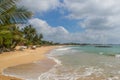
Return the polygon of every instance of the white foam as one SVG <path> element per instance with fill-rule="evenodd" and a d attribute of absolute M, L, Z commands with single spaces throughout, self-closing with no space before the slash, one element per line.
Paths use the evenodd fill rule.
<path fill-rule="evenodd" d="M 102 55 L 105 53 L 101 52 L 98 54 Z"/>
<path fill-rule="evenodd" d="M 98 74 L 99 75 L 100 73 L 101 75 L 104 70 L 100 68 L 98 69 L 93 68 L 95 67 L 88 67 L 90 68 L 85 68 L 86 70 L 83 75 L 84 76 L 89 76 L 95 73 L 96 73 L 96 76 Z"/>
<path fill-rule="evenodd" d="M 64 46 L 58 46 L 60 48 Z"/>
<path fill-rule="evenodd" d="M 88 68 L 85 68 L 85 72 L 83 73 L 79 73 L 80 71 L 79 72 L 80 68 L 75 70 L 68 68 L 70 67 L 64 67 L 63 69 L 63 66 L 58 66 L 53 68 L 47 72 L 42 74 L 42 75 L 39 76 L 39 80 L 78 80 L 80 78 L 86 77 L 91 75 L 94 74 L 97 76 L 102 74 L 103 69 L 96 69 L 92 67 Z M 74 71 L 71 71 L 72 70 Z"/>
<path fill-rule="evenodd" d="M 53 52 L 55 51 L 52 51 L 49 55 L 48 53 L 48 58 L 49 58 L 53 60 L 57 63 L 54 67 L 47 72 L 44 73 L 39 76 L 38 80 L 76 80 L 82 77 L 86 77 L 91 75 L 93 74 L 97 75 L 98 73 L 98 75 L 103 73 L 101 72 L 104 70 L 100 69 L 96 69 L 92 67 L 86 68 L 84 73 L 79 74 L 81 73 L 79 73 L 80 68 L 75 70 L 74 67 L 72 70 L 74 71 L 70 72 L 71 71 L 69 67 L 64 67 L 66 66 L 62 65 L 62 62 L 56 58 L 54 57 L 54 53 L 55 55 L 56 54 L 56 50 L 55 53 Z M 57 49 L 58 51 L 61 50 L 67 50 L 71 48 L 63 48 L 61 49 Z"/>
<path fill-rule="evenodd" d="M 56 62 L 56 65 L 62 65 L 61 61 L 54 57 L 55 55 L 54 56 L 54 51 L 53 51 L 49 54 L 47 54 L 47 56 L 50 60 L 51 59 Z M 55 52 L 56 54 L 56 51 Z"/>
<path fill-rule="evenodd" d="M 117 58 L 120 58 L 120 54 L 118 54 L 114 56 Z"/>
<path fill-rule="evenodd" d="M 50 54 L 47 54 L 48 57 L 53 56 L 55 57 L 56 56 L 66 55 L 64 54 L 68 53 L 64 51 L 68 51 L 66 50 L 62 51 L 60 47 L 60 51 L 59 49 L 56 49 L 50 52 Z"/>
<path fill-rule="evenodd" d="M 66 73 L 58 74 L 57 75 L 57 71 L 56 68 L 51 69 L 50 71 L 43 74 L 39 76 L 39 80 L 77 80 L 78 78 L 79 77 L 75 74 L 71 73 L 64 74 Z"/>
<path fill-rule="evenodd" d="M 61 61 L 53 57 L 49 56 L 48 58 L 52 59 L 53 60 L 58 64 L 56 65 L 62 65 Z"/>
<path fill-rule="evenodd" d="M 59 51 L 70 50 L 72 48 L 67 47 L 69 48 L 61 48 L 55 50 Z"/>
<path fill-rule="evenodd" d="M 23 80 L 28 80 L 30 79 L 21 78 L 23 77 L 13 74 L 7 74 L 3 72 L 2 74 L 6 76 L 9 76 L 19 78 Z"/>
<path fill-rule="evenodd" d="M 115 77 L 110 77 L 106 80 L 120 80 L 120 78 L 117 76 L 113 76 Z"/>
<path fill-rule="evenodd" d="M 120 71 L 118 71 L 118 74 L 120 74 Z"/>

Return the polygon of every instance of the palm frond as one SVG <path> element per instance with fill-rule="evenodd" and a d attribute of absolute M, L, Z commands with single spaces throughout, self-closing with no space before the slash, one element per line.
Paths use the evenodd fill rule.
<path fill-rule="evenodd" d="M 10 25 L 8 24 L 12 25 L 10 24 L 21 24 L 26 23 L 28 19 L 32 16 L 32 13 L 23 7 L 19 8 L 17 7 L 15 3 L 17 3 L 15 2 L 19 0 L 0 0 L 0 26 Z"/>
<path fill-rule="evenodd" d="M 10 9 L 15 5 L 16 1 L 19 1 L 17 0 L 0 0 L 0 15 L 1 15 L 5 12 Z"/>

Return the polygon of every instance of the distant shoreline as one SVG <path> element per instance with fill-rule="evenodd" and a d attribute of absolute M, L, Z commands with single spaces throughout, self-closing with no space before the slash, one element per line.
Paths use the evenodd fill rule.
<path fill-rule="evenodd" d="M 23 51 L 19 51 L 9 52 L 1 54 L 0 55 L 0 80 L 12 80 L 10 79 L 17 80 L 23 80 L 21 79 L 20 79 L 8 76 L 2 75 L 2 71 L 7 68 L 10 67 L 23 64 L 31 63 L 35 61 L 42 60 L 46 58 L 45 54 L 54 49 L 58 47 L 59 46 L 45 46 L 43 47 L 37 48 L 34 50 L 30 49 L 26 49 Z"/>

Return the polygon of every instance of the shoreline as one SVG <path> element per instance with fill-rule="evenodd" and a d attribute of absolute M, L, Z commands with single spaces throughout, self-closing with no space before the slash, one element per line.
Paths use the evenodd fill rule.
<path fill-rule="evenodd" d="M 42 47 L 39 48 L 39 47 L 34 50 L 32 49 L 25 49 L 24 51 L 20 51 L 6 52 L 2 54 L 0 54 L 0 80 L 23 80 L 21 79 L 10 76 L 6 76 L 2 74 L 3 70 L 7 68 L 12 67 L 19 65 L 26 64 L 41 60 L 46 59 L 48 58 L 44 55 L 50 52 L 52 50 L 56 48 L 58 48 L 58 46 L 44 46 Z"/>

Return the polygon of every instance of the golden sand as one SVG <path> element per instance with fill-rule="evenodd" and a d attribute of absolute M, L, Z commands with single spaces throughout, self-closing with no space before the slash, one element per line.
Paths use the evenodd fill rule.
<path fill-rule="evenodd" d="M 49 52 L 51 50 L 55 48 L 57 48 L 57 46 L 48 46 L 44 47 L 36 48 L 35 50 L 29 49 L 23 50 L 25 51 L 20 51 L 8 52 L 1 54 L 0 55 L 0 72 L 1 76 L 0 74 L 0 80 L 22 80 L 17 78 L 16 78 L 2 75 L 2 71 L 6 68 L 18 65 L 30 63 L 35 61 L 42 60 L 46 58 L 45 54 Z"/>
<path fill-rule="evenodd" d="M 54 62 L 51 63 L 51 61 L 47 59 L 48 58 L 44 55 L 47 53 L 51 50 L 56 48 L 59 46 L 48 46 L 44 47 L 36 48 L 35 50 L 29 49 L 27 49 L 23 51 L 19 51 L 9 52 L 1 54 L 0 55 L 0 80 L 21 80 L 23 79 L 19 79 L 14 77 L 6 76 L 2 75 L 2 71 L 7 68 L 10 67 L 16 66 L 19 65 L 23 66 L 20 64 L 26 64 L 31 63 L 35 61 L 39 61 L 39 60 L 44 62 L 48 64 L 49 63 L 54 64 Z M 92 75 L 87 77 L 82 77 L 77 80 L 105 80 L 105 77 L 103 76 L 95 77 L 97 76 Z M 43 72 L 47 70 L 43 70 L 47 68 L 42 68 L 42 66 L 40 66 L 42 70 L 40 71 L 44 71 Z"/>

